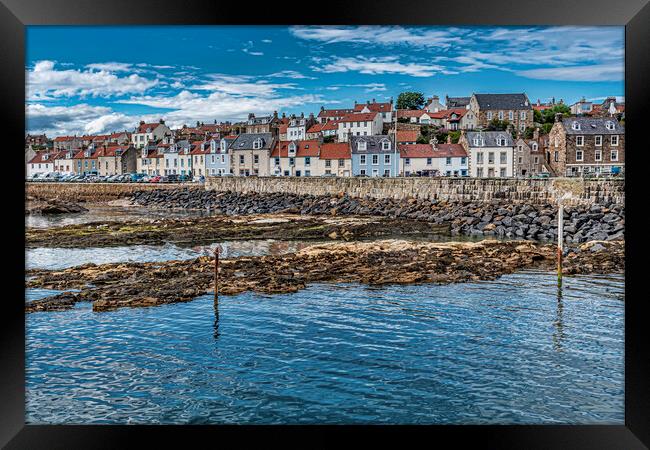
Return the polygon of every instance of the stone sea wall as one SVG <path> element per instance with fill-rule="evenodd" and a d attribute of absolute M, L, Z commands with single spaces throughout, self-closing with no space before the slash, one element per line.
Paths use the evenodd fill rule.
<path fill-rule="evenodd" d="M 130 196 L 133 192 L 154 189 L 176 189 L 180 187 L 180 184 L 159 184 L 137 183 L 62 183 L 34 182 L 26 184 L 26 197 L 38 200 L 58 200 L 74 202 L 106 202 Z"/>
<path fill-rule="evenodd" d="M 569 191 L 573 194 L 566 204 L 589 206 L 593 204 L 608 205 L 612 204 L 625 205 L 624 179 L 589 180 L 561 178 L 553 179 L 517 179 L 435 178 L 405 178 L 311 177 L 208 177 L 205 185 L 206 189 L 220 192 L 257 193 L 282 193 L 302 195 L 328 196 L 343 193 L 355 198 L 393 199 L 399 200 L 411 198 L 453 202 L 491 202 L 545 205 L 556 203 L 556 199 Z"/>

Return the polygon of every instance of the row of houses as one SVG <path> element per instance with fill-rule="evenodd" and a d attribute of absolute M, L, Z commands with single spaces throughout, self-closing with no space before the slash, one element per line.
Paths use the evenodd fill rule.
<path fill-rule="evenodd" d="M 523 138 L 525 131 L 534 126 L 533 111 L 554 107 L 556 102 L 531 104 L 526 94 L 473 94 L 469 97 L 446 97 L 444 105 L 437 96 L 430 97 L 420 110 L 394 110 L 393 101 L 357 103 L 350 109 L 321 109 L 318 114 L 281 116 L 276 112 L 266 116 L 249 115 L 246 121 L 234 123 L 206 124 L 171 130 L 162 119 L 153 123 L 140 122 L 133 132 L 119 132 L 96 136 L 61 136 L 54 139 L 52 148 L 35 152 L 26 158 L 28 176 L 49 171 L 106 175 L 133 172 L 155 175 L 315 176 L 320 175 L 355 176 L 393 176 L 417 174 L 489 177 L 532 176 L 545 171 L 555 176 L 577 176 L 594 173 L 620 173 L 624 166 L 624 129 L 617 119 L 620 107 L 608 99 L 607 114 L 585 114 L 566 118 L 558 117 L 549 135 L 541 135 L 537 127 L 529 139 Z M 422 125 L 433 125 L 444 131 L 462 130 L 457 144 L 426 141 L 420 133 Z M 495 119 L 508 122 L 508 130 L 499 132 L 483 131 Z M 27 137 L 40 145 L 46 136 Z"/>

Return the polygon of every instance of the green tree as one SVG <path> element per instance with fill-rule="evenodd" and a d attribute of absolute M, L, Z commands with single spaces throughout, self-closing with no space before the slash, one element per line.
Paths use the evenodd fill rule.
<path fill-rule="evenodd" d="M 507 120 L 500 120 L 497 118 L 493 118 L 490 122 L 487 127 L 487 131 L 505 131 L 509 125 L 509 121 Z"/>
<path fill-rule="evenodd" d="M 451 138 L 451 143 L 456 144 L 458 143 L 461 133 L 460 129 L 456 131 L 451 131 L 450 130 L 449 135 Z"/>
<path fill-rule="evenodd" d="M 425 102 L 425 98 L 422 92 L 404 92 L 400 93 L 397 99 L 397 109 L 420 109 L 424 106 Z"/>
<path fill-rule="evenodd" d="M 544 110 L 542 114 L 543 118 L 542 123 L 553 123 L 555 120 L 555 114 L 561 113 L 565 116 L 569 116 L 571 113 L 570 108 L 564 104 L 558 104 L 553 107 L 549 109 Z"/>
<path fill-rule="evenodd" d="M 418 135 L 416 142 L 418 144 L 427 144 L 429 143 L 429 139 L 422 135 Z"/>
<path fill-rule="evenodd" d="M 537 110 L 533 110 L 534 114 L 534 122 L 537 123 L 543 123 L 544 119 L 542 114 L 541 111 Z"/>
<path fill-rule="evenodd" d="M 544 134 L 548 134 L 553 126 L 553 123 L 544 123 L 541 128 Z"/>

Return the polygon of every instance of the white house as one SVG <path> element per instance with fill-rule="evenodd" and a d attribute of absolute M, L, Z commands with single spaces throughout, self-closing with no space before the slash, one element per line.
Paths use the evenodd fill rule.
<path fill-rule="evenodd" d="M 298 117 L 291 117 L 287 126 L 286 140 L 302 140 L 306 139 L 307 130 L 314 124 L 316 123 L 313 114 L 310 114 L 308 118 L 305 118 L 302 114 Z"/>
<path fill-rule="evenodd" d="M 512 177 L 514 174 L 514 143 L 511 134 L 507 131 L 480 131 L 476 132 L 462 132 L 459 142 L 463 147 L 469 156 L 469 168 L 470 176 L 479 178 L 486 177 L 490 178 L 497 177 Z"/>
<path fill-rule="evenodd" d="M 146 123 L 142 121 L 132 134 L 131 139 L 132 144 L 137 148 L 141 148 L 150 143 L 155 143 L 161 139 L 166 135 L 172 135 L 172 131 L 165 125 L 164 120 L 161 119 L 159 123 Z"/>
<path fill-rule="evenodd" d="M 312 141 L 278 141 L 271 153 L 270 164 L 270 171 L 271 175 L 280 176 L 310 176 L 321 175 L 320 170 L 321 166 L 319 162 L 320 141 L 314 140 Z"/>
<path fill-rule="evenodd" d="M 388 102 L 376 102 L 373 98 L 371 103 L 369 100 L 366 104 L 356 104 L 354 109 L 355 113 L 377 113 L 381 116 L 382 123 L 392 123 L 393 117 L 393 103 L 392 99 Z"/>
<path fill-rule="evenodd" d="M 399 146 L 400 156 L 400 174 L 407 176 L 413 174 L 439 176 L 468 176 L 468 161 L 467 154 L 462 145 L 449 143 L 445 144 L 429 143 L 431 144 L 408 144 Z"/>
<path fill-rule="evenodd" d="M 36 156 L 33 157 L 27 164 L 27 169 L 26 173 L 27 177 L 31 177 L 35 174 L 39 174 L 40 177 L 45 174 L 54 172 L 54 167 L 55 157 L 59 152 L 37 152 Z"/>
<path fill-rule="evenodd" d="M 374 112 L 369 112 L 367 113 L 356 113 L 347 115 L 338 121 L 337 136 L 339 142 L 348 142 L 350 137 L 355 136 L 368 136 L 381 135 L 383 130 L 383 123 L 381 114 Z"/>

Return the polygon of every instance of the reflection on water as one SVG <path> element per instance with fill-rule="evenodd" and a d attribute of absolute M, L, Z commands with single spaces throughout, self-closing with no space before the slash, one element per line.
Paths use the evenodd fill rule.
<path fill-rule="evenodd" d="M 268 296 L 250 293 L 220 297 L 217 306 L 211 294 L 191 302 L 94 314 L 87 303 L 65 312 L 34 313 L 27 315 L 27 423 L 341 423 L 542 424 L 547 423 L 624 424 L 623 347 L 623 276 L 566 276 L 559 294 L 554 273 L 522 272 L 491 281 L 440 286 L 424 285 L 369 287 L 357 285 L 315 285 L 297 293 Z"/>
<path fill-rule="evenodd" d="M 141 219 L 160 220 L 158 219 L 181 218 L 200 217 L 209 215 L 207 211 L 197 210 L 169 210 L 139 207 L 121 207 L 99 206 L 93 206 L 88 208 L 89 212 L 74 214 L 50 215 L 25 215 L 25 226 L 36 228 L 56 227 L 94 222 L 119 221 L 128 221 Z"/>
<path fill-rule="evenodd" d="M 274 255 L 295 252 L 309 245 L 313 245 L 319 242 L 287 241 L 270 240 L 240 241 L 234 241 L 189 247 L 180 247 L 173 244 L 167 244 L 159 246 L 143 245 L 97 248 L 38 248 L 26 250 L 26 269 L 40 269 L 57 270 L 89 263 L 100 264 L 126 262 L 154 262 L 191 259 L 201 256 L 214 256 L 214 249 L 219 246 L 221 258 L 232 258 L 242 256 L 253 256 Z"/>

